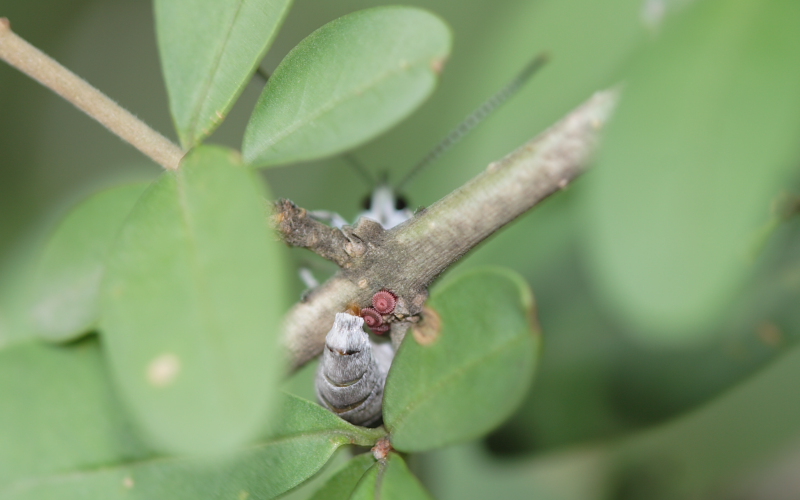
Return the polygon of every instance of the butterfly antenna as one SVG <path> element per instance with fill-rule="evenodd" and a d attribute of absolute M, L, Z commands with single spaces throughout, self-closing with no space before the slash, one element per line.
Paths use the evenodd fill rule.
<path fill-rule="evenodd" d="M 525 66 L 509 83 L 483 103 L 471 113 L 455 128 L 449 132 L 445 138 L 414 166 L 396 186 L 397 191 L 424 168 L 433 162 L 462 139 L 490 114 L 509 99 L 548 61 L 549 57 L 547 53 L 540 53 Z"/>
<path fill-rule="evenodd" d="M 368 185 L 370 189 L 374 188 L 377 184 L 375 178 L 364 165 L 364 164 L 359 161 L 357 157 L 351 153 L 345 153 L 340 156 L 355 169 L 359 177 L 365 181 Z"/>

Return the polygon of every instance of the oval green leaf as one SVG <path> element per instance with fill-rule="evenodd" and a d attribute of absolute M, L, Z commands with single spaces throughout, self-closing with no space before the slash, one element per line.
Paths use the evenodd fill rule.
<path fill-rule="evenodd" d="M 48 340 L 59 341 L 70 340 L 88 331 L 95 326 L 99 309 L 99 291 L 104 269 L 104 261 L 114 238 L 139 197 L 145 191 L 146 183 L 119 186 L 96 193 L 73 209 L 58 226 L 46 246 L 38 267 L 33 291 L 32 322 L 38 334 Z"/>
<path fill-rule="evenodd" d="M 115 398 L 105 362 L 96 339 L 89 338 L 66 347 L 50 345 L 40 341 L 27 341 L 0 349 L 0 393 L 3 399 L 3 409 L 0 414 L 0 498 L 6 499 L 26 485 L 36 483 L 39 478 L 60 475 L 66 471 L 92 469 L 98 465 L 141 459 L 152 454 L 137 436 L 120 402 Z"/>
<path fill-rule="evenodd" d="M 355 500 L 404 500 L 408 499 L 423 500 L 433 500 L 430 495 L 415 476 L 411 473 L 402 457 L 395 453 L 390 453 L 385 459 L 377 462 L 363 475 L 350 499 Z"/>
<path fill-rule="evenodd" d="M 643 337 L 671 342 L 690 340 L 708 332 L 735 295 L 751 269 L 763 227 L 770 222 L 770 205 L 797 167 L 800 130 L 800 42 L 800 3 L 751 0 L 736 2 L 714 0 L 693 3 L 681 16 L 664 26 L 663 37 L 641 54 L 631 70 L 620 106 L 609 128 L 597 167 L 588 180 L 592 270 L 604 298 Z"/>
<path fill-rule="evenodd" d="M 423 323 L 409 332 L 396 356 L 386 382 L 383 411 L 385 425 L 390 433 L 393 447 L 404 452 L 423 451 L 475 438 L 491 430 L 508 417 L 521 401 L 532 379 L 540 341 L 533 296 L 525 281 L 515 273 L 502 269 L 481 269 L 463 274 L 434 291 Z"/>
<path fill-rule="evenodd" d="M 289 53 L 272 75 L 254 110 L 244 136 L 243 154 L 246 161 L 258 166 L 267 166 L 322 157 L 345 151 L 383 132 L 407 116 L 432 92 L 439 72 L 450 50 L 451 36 L 448 27 L 435 15 L 416 8 L 393 6 L 363 10 L 332 21 L 308 36 Z"/>
<path fill-rule="evenodd" d="M 338 471 L 318 490 L 313 495 L 309 500 L 349 500 L 351 496 L 360 480 L 364 474 L 376 461 L 371 453 L 364 453 L 355 457 L 348 462 Z"/>
<path fill-rule="evenodd" d="M 81 462 L 53 471 L 35 473 L 8 485 L 0 485 L 0 497 L 14 500 L 51 498 L 61 500 L 108 499 L 143 499 L 168 498 L 178 500 L 192 500 L 200 498 L 250 498 L 269 499 L 274 498 L 297 486 L 315 474 L 328 460 L 338 447 L 348 444 L 371 446 L 380 436 L 380 432 L 372 429 L 361 429 L 351 425 L 315 404 L 292 396 L 284 396 L 282 400 L 281 425 L 266 436 L 220 457 L 210 458 L 169 458 L 152 456 L 135 458 L 121 457 L 111 462 Z M 115 444 L 121 436 L 104 435 L 103 445 Z M 96 463 L 104 463 L 103 467 L 97 467 Z"/>
<path fill-rule="evenodd" d="M 287 293 L 284 277 L 285 262 L 280 244 L 272 237 L 267 222 L 263 188 L 252 172 L 240 163 L 236 154 L 220 148 L 202 147 L 189 154 L 178 171 L 165 173 L 140 199 L 123 227 L 109 255 L 104 283 L 100 327 L 115 377 L 134 414 L 158 447 L 174 452 L 208 452 L 224 450 L 251 437 L 264 423 L 282 371 L 278 336 Z"/>
<path fill-rule="evenodd" d="M 264 55 L 289 9 L 292 0 L 155 0 L 156 30 L 161 61 L 169 98 L 170 109 L 181 143 L 186 150 L 193 147 L 211 133 L 220 124 L 247 83 Z"/>

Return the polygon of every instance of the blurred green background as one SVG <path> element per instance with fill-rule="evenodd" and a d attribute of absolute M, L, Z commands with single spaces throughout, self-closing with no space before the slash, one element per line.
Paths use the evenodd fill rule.
<path fill-rule="evenodd" d="M 510 226 L 459 264 L 460 269 L 485 263 L 513 267 L 533 285 L 544 334 L 544 355 L 528 399 L 511 420 L 483 442 L 415 457 L 411 464 L 438 498 L 647 499 L 675 498 L 776 499 L 800 497 L 796 469 L 800 464 L 800 355 L 794 347 L 800 321 L 800 239 L 797 212 L 800 116 L 800 8 L 792 1 L 526 0 L 404 2 L 427 8 L 442 16 L 453 28 L 456 44 L 437 91 L 416 114 L 396 128 L 353 152 L 375 174 L 397 179 L 468 113 L 515 74 L 535 54 L 548 50 L 552 62 L 510 102 L 496 112 L 466 139 L 408 185 L 406 194 L 414 208 L 429 205 L 550 125 L 597 90 L 624 82 L 625 96 L 595 170 Z M 58 97 L 4 64 L 0 64 L 0 348 L 30 335 L 25 316 L 27 274 L 44 238 L 69 207 L 90 193 L 123 180 L 154 179 L 161 169 Z M 9 17 L 16 32 L 79 74 L 165 135 L 174 138 L 157 54 L 150 2 L 138 0 L 1 0 L 0 15 Z M 352 219 L 370 188 L 341 157 L 264 171 L 273 193 L 309 209 L 328 209 Z M 292 46 L 323 23 L 355 10 L 387 2 L 297 0 L 262 66 L 270 72 Z M 244 127 L 263 84 L 253 80 L 211 141 L 239 148 Z M 320 276 L 333 269 L 302 252 L 293 252 L 297 261 L 314 267 Z M 299 374 L 292 386 L 311 389 L 310 368 Z"/>

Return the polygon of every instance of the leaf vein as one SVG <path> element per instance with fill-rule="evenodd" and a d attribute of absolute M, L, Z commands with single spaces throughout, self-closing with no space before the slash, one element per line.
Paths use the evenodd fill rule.
<path fill-rule="evenodd" d="M 234 29 L 237 25 L 238 19 L 242 11 L 242 7 L 246 0 L 239 0 L 238 4 L 232 20 L 227 29 L 223 41 L 214 57 L 212 66 L 210 71 L 202 86 L 203 90 L 200 94 L 200 101 L 199 105 L 195 106 L 195 110 L 189 122 L 192 133 L 192 142 L 194 142 L 197 130 L 196 129 L 201 117 L 202 112 L 205 107 L 204 103 L 207 102 L 211 87 L 219 72 L 219 68 L 224 55 L 231 40 Z"/>
<path fill-rule="evenodd" d="M 269 149 L 293 134 L 299 129 L 308 123 L 315 121 L 334 110 L 337 106 L 360 96 L 367 91 L 372 89 L 382 82 L 387 80 L 392 76 L 406 72 L 410 72 L 414 69 L 424 66 L 419 60 L 415 63 L 395 70 L 390 70 L 385 72 L 374 79 L 369 81 L 363 85 L 355 88 L 352 91 L 332 100 L 324 106 L 321 106 L 316 113 L 313 113 L 306 118 L 296 121 L 288 126 L 280 133 L 275 135 L 273 139 L 268 142 L 264 150 Z"/>

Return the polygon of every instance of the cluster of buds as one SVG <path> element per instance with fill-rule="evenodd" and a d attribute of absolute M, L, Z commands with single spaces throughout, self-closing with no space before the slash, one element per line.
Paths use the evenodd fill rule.
<path fill-rule="evenodd" d="M 394 310 L 397 302 L 397 296 L 389 290 L 381 290 L 373 295 L 372 300 L 372 307 L 367 307 L 362 309 L 360 314 L 363 319 L 365 324 L 376 334 L 382 334 L 390 329 L 390 325 L 384 322 L 383 315 L 391 314 Z"/>

